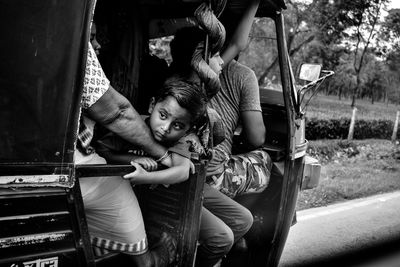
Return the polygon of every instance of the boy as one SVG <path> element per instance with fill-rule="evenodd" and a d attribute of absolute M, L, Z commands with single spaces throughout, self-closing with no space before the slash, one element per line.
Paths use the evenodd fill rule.
<path fill-rule="evenodd" d="M 191 167 L 191 161 L 192 153 L 200 155 L 204 154 L 204 150 L 197 137 L 193 132 L 205 112 L 206 106 L 206 99 L 201 90 L 189 83 L 179 79 L 172 78 L 167 80 L 164 84 L 160 94 L 151 100 L 148 110 L 150 114 L 145 120 L 149 126 L 154 139 L 164 146 L 169 148 L 165 155 L 158 160 L 145 156 L 141 150 L 115 135 L 111 133 L 107 135 L 98 141 L 99 146 L 97 151 L 110 163 L 131 164 L 137 168 L 133 173 L 125 175 L 124 178 L 130 180 L 132 184 L 172 184 L 182 182 L 188 178 Z M 157 171 L 158 163 L 167 158 L 173 163 L 170 168 Z"/>

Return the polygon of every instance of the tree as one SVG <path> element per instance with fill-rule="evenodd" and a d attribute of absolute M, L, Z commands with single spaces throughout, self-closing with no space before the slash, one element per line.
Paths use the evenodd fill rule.
<path fill-rule="evenodd" d="M 347 6 L 349 23 L 353 26 L 349 35 L 350 39 L 354 43 L 353 64 L 356 75 L 356 85 L 353 90 L 352 101 L 351 106 L 354 107 L 357 95 L 361 85 L 361 71 L 363 67 L 364 59 L 372 40 L 376 37 L 376 31 L 380 16 L 381 16 L 381 11 L 388 1 L 386 0 L 360 0 L 356 1 L 346 2 L 345 7 Z"/>
<path fill-rule="evenodd" d="M 362 98 L 369 97 L 372 105 L 377 100 L 384 98 L 386 86 L 385 78 L 384 74 L 386 70 L 384 62 L 378 60 L 374 57 L 370 56 L 367 61 L 368 61 L 365 66 L 365 71 L 363 72 L 362 79 L 363 81 L 362 86 L 363 90 L 359 93 Z"/>
<path fill-rule="evenodd" d="M 334 69 L 335 75 L 325 83 L 331 88 L 332 92 L 328 93 L 336 93 L 340 101 L 343 96 L 347 97 L 349 96 L 346 89 L 355 87 L 356 82 L 356 78 L 354 70 L 351 62 L 349 53 L 343 53 L 339 59 L 338 58 L 338 63 Z"/>
<path fill-rule="evenodd" d="M 387 69 L 385 78 L 386 86 L 386 98 L 389 99 L 398 104 L 400 103 L 400 88 L 397 86 L 400 82 L 400 78 L 398 74 L 398 70 L 400 69 L 400 9 L 391 9 L 385 18 L 381 28 L 380 35 L 382 41 L 379 46 L 381 55 L 384 59 L 386 64 Z"/>

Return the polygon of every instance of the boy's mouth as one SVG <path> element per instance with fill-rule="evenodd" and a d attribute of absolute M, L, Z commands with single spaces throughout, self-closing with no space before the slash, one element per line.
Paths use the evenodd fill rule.
<path fill-rule="evenodd" d="M 155 137 L 161 140 L 163 140 L 165 137 L 165 135 L 157 131 L 156 133 L 155 131 Z"/>

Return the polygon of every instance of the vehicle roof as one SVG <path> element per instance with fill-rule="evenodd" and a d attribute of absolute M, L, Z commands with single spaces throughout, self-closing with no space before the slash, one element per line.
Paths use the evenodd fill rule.
<path fill-rule="evenodd" d="M 142 9 L 146 12 L 146 17 L 151 20 L 154 19 L 156 22 L 151 24 L 149 32 L 149 38 L 155 38 L 174 34 L 176 30 L 181 27 L 188 26 L 194 22 L 190 19 L 196 9 L 204 0 L 150 0 L 141 0 L 140 4 Z M 219 19 L 223 24 L 227 32 L 229 32 L 236 28 L 238 22 L 249 2 L 254 0 L 226 0 L 226 4 Z M 255 17 L 274 17 L 284 9 L 286 9 L 286 5 L 284 0 L 261 0 L 260 4 Z"/>
<path fill-rule="evenodd" d="M 149 16 L 153 18 L 175 18 L 191 16 L 200 3 L 204 2 L 204 0 L 150 0 L 141 0 L 140 3 L 142 6 L 147 8 Z M 261 0 L 260 6 L 256 15 L 258 17 L 271 17 L 282 10 L 287 8 L 284 0 Z M 227 0 L 226 7 L 225 5 L 224 13 L 228 13 L 233 18 L 237 15 L 242 14 L 243 10 L 247 5 L 250 0 Z"/>

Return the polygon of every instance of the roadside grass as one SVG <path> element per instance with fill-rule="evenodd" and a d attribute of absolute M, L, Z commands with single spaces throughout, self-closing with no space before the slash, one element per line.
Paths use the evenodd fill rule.
<path fill-rule="evenodd" d="M 309 142 L 308 154 L 318 159 L 322 166 L 320 182 L 316 188 L 300 192 L 297 205 L 297 210 L 323 206 L 344 201 L 400 190 L 400 145 L 394 145 L 390 140 L 376 139 L 347 141 L 343 140 L 318 140 Z M 306 117 L 311 118 L 329 119 L 350 118 L 352 114 L 351 99 L 343 99 L 339 101 L 338 96 L 327 96 L 323 94 L 317 94 L 311 101 L 306 110 Z M 357 114 L 356 119 L 371 120 L 395 120 L 396 112 L 400 109 L 399 105 L 376 102 L 372 104 L 369 100 L 356 99 Z"/>
<path fill-rule="evenodd" d="M 306 110 L 306 117 L 310 118 L 315 117 L 322 119 L 326 119 L 351 118 L 352 112 L 351 103 L 351 99 L 345 99 L 339 100 L 337 96 L 327 96 L 322 94 L 318 94 L 312 98 L 309 105 Z M 356 102 L 357 112 L 356 119 L 373 120 L 395 120 L 396 112 L 400 107 L 393 104 L 388 104 L 380 102 L 376 102 L 373 104 L 368 100 L 357 99 Z"/>
<path fill-rule="evenodd" d="M 319 159 L 322 164 L 320 183 L 316 188 L 300 192 L 297 205 L 297 210 L 323 206 L 347 200 L 355 199 L 392 191 L 400 190 L 400 148 L 388 140 L 369 139 L 367 140 L 355 140 L 350 142 L 341 140 L 324 140 L 310 141 L 308 153 Z"/>

